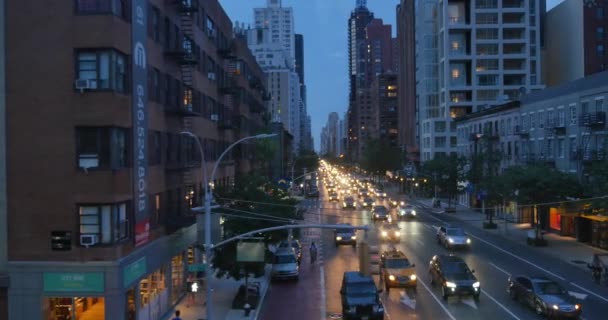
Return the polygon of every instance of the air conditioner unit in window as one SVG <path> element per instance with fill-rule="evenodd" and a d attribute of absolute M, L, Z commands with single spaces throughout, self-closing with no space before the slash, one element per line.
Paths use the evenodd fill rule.
<path fill-rule="evenodd" d="M 217 114 L 211 114 L 210 119 L 213 121 L 219 121 L 219 115 Z"/>
<path fill-rule="evenodd" d="M 93 246 L 98 243 L 98 235 L 94 234 L 81 234 L 80 237 L 80 245 L 86 247 Z"/>
<path fill-rule="evenodd" d="M 88 79 L 76 79 L 74 84 L 76 89 L 83 93 L 84 89 L 91 89 L 92 87 L 92 81 Z"/>
<path fill-rule="evenodd" d="M 208 79 L 211 80 L 215 80 L 216 78 L 216 74 L 212 72 L 209 72 L 208 75 Z"/>

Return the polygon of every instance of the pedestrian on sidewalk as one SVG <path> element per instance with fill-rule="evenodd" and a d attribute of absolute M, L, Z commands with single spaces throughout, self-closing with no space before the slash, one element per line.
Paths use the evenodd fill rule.
<path fill-rule="evenodd" d="M 317 256 L 317 248 L 314 241 L 312 241 L 310 247 L 310 257 L 311 263 L 312 265 L 315 261 Z"/>
<path fill-rule="evenodd" d="M 175 313 L 175 317 L 170 320 L 182 320 L 182 318 L 180 316 L 181 312 L 178 310 L 176 310 Z"/>
<path fill-rule="evenodd" d="M 190 305 L 195 305 L 196 302 L 195 293 L 193 289 L 193 285 L 196 281 L 195 277 L 194 277 L 193 273 L 189 273 L 187 280 L 187 300 L 186 305 L 187 309 Z"/>

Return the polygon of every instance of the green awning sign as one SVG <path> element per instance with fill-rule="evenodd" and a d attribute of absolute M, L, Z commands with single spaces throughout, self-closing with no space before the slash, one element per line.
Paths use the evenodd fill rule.
<path fill-rule="evenodd" d="M 147 269 L 146 261 L 146 257 L 143 257 L 133 262 L 125 267 L 123 271 L 123 284 L 126 289 L 129 285 L 133 282 L 146 273 Z"/>
<path fill-rule="evenodd" d="M 204 272 L 206 269 L 207 265 L 205 264 L 190 264 L 192 265 L 188 265 L 188 271 L 191 272 Z"/>
<path fill-rule="evenodd" d="M 104 292 L 104 274 L 100 272 L 62 273 L 56 272 L 45 272 L 43 275 L 43 288 L 44 292 Z"/>

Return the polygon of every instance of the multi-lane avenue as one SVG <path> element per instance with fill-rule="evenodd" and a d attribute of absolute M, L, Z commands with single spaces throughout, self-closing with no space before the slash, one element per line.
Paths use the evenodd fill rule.
<path fill-rule="evenodd" d="M 608 309 L 608 290 L 593 283 L 589 274 L 563 261 L 540 253 L 533 248 L 492 236 L 444 214 L 437 214 L 413 202 L 418 214 L 414 221 L 402 221 L 398 223 L 401 230 L 400 242 L 393 245 L 399 250 L 403 251 L 416 266 L 418 285 L 416 293 L 407 294 L 402 289 L 394 289 L 380 294 L 386 309 L 385 319 L 539 319 L 532 310 L 512 300 L 506 292 L 508 275 L 542 275 L 557 281 L 569 291 L 584 297 L 582 319 L 604 319 Z M 264 319 L 311 319 L 324 318 L 320 313 L 325 313 L 326 319 L 338 319 L 342 310 L 339 293 L 343 272 L 359 270 L 358 248 L 350 246 L 334 246 L 332 230 L 323 230 L 321 234 L 323 261 L 312 266 L 305 260 L 302 279 L 296 283 L 273 283 L 263 310 Z M 432 286 L 428 272 L 429 262 L 435 254 L 452 253 L 463 258 L 481 283 L 481 296 L 478 303 L 471 298 L 450 297 L 446 302 L 441 296 L 440 289 Z M 359 207 L 354 210 L 343 210 L 339 203 L 326 201 L 326 193 L 322 187 L 320 199 L 302 201 L 301 206 L 307 208 L 307 218 L 329 224 L 340 223 L 349 223 L 353 225 L 376 225 L 370 219 L 370 212 Z M 462 227 L 469 235 L 473 242 L 469 250 L 448 250 L 438 244 L 436 238 L 437 227 L 446 223 Z M 389 245 L 379 243 L 375 227 L 368 233 L 368 243 L 379 246 L 380 251 L 387 249 Z M 364 239 L 363 231 L 358 231 L 358 239 Z M 376 198 L 376 201 L 389 206 L 386 202 Z"/>

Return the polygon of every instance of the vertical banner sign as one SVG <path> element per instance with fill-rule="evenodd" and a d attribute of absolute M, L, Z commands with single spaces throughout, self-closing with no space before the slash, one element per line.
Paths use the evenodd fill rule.
<path fill-rule="evenodd" d="M 138 247 L 147 243 L 149 239 L 149 224 L 147 188 L 147 139 L 148 131 L 147 98 L 147 88 L 146 51 L 147 29 L 146 24 L 147 16 L 147 0 L 133 0 L 132 13 L 132 91 L 132 95 L 133 159 L 132 182 L 133 180 L 133 197 L 135 224 L 135 246 Z"/>

